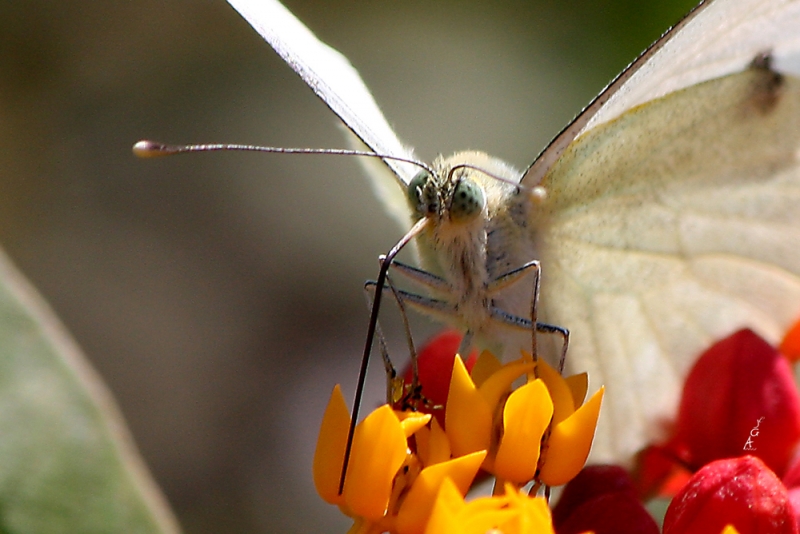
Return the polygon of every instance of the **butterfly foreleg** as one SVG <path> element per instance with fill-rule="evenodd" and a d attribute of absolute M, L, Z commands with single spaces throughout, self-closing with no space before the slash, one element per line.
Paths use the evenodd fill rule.
<path fill-rule="evenodd" d="M 384 291 L 394 295 L 399 300 L 420 312 L 446 322 L 451 322 L 458 317 L 457 310 L 452 304 L 445 301 L 432 298 L 412 292 L 397 289 L 393 290 L 388 287 L 384 287 Z M 367 281 L 364 288 L 369 291 L 374 292 L 376 288 L 376 281 Z"/>
<path fill-rule="evenodd" d="M 375 333 L 378 340 L 379 348 L 384 366 L 386 377 L 386 398 L 387 403 L 393 405 L 401 399 L 404 393 L 403 383 L 403 379 L 398 377 L 398 373 L 390 358 L 385 336 L 384 336 L 379 320 L 376 323 Z M 367 301 L 367 307 L 371 310 L 374 305 L 374 292 L 365 285 L 364 289 L 365 297 Z M 416 362 L 415 353 L 412 349 L 412 363 L 415 371 L 414 375 L 416 380 Z"/>
<path fill-rule="evenodd" d="M 421 269 L 398 261 L 394 261 L 391 266 L 393 271 L 399 274 L 409 280 L 433 291 L 444 294 L 451 294 L 453 291 L 452 286 L 443 278 Z M 384 256 L 380 256 L 380 262 L 384 260 Z"/>
<path fill-rule="evenodd" d="M 383 290 L 391 295 L 399 307 L 409 351 L 412 373 L 412 379 L 410 385 L 405 385 L 405 376 L 398 376 L 389 356 L 384 337 L 378 323 L 376 326 L 376 334 L 378 335 L 384 363 L 387 373 L 387 402 L 402 409 L 417 409 L 422 405 L 430 409 L 438 408 L 425 397 L 419 378 L 418 359 L 417 353 L 414 345 L 405 305 L 409 298 L 426 298 L 396 288 L 388 276 Z M 377 285 L 376 281 L 366 281 L 364 288 L 371 307 Z"/>
<path fill-rule="evenodd" d="M 521 279 L 532 271 L 535 278 L 534 285 L 534 293 L 532 301 L 535 303 L 538 302 L 539 282 L 541 269 L 539 261 L 534 260 L 518 268 L 512 270 L 497 277 L 488 284 L 487 291 L 491 294 L 496 293 L 516 283 Z"/>
<path fill-rule="evenodd" d="M 535 260 L 495 278 L 487 286 L 487 294 L 492 295 L 520 282 L 523 277 L 533 274 L 534 284 L 531 302 L 531 319 L 523 317 L 508 312 L 495 306 L 490 306 L 489 311 L 491 319 L 506 327 L 531 332 L 535 323 L 537 332 L 546 334 L 557 335 L 563 339 L 558 366 L 563 371 L 568 345 L 569 331 L 565 328 L 536 321 L 536 311 L 538 304 L 540 273 L 540 263 Z M 395 297 L 422 313 L 442 321 L 457 324 L 461 323 L 458 308 L 450 302 L 403 290 L 394 290 Z M 393 272 L 398 273 L 405 278 L 436 293 L 448 295 L 453 293 L 453 288 L 446 280 L 434 274 L 410 265 L 395 261 L 392 265 Z M 467 331 L 459 349 L 460 354 L 466 354 L 473 338 L 472 332 Z M 367 286 L 374 290 L 376 282 L 368 282 Z M 536 351 L 535 341 L 532 341 L 534 355 Z M 391 290 L 385 286 L 384 291 Z"/>
<path fill-rule="evenodd" d="M 420 312 L 446 322 L 458 323 L 459 314 L 457 308 L 451 303 L 411 292 L 391 288 L 392 292 L 398 303 L 404 302 Z M 404 264 L 393 262 L 392 267 L 400 267 L 398 271 L 409 278 L 434 290 L 446 292 L 450 287 L 444 279 L 420 269 Z M 467 329 L 458 349 L 459 354 L 467 354 L 473 340 L 473 333 Z M 364 287 L 374 291 L 377 284 L 373 281 L 368 281 Z M 385 291 L 391 290 L 384 287 Z"/>

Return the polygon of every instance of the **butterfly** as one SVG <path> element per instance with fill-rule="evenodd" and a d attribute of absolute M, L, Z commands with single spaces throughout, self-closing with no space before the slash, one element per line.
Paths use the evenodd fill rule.
<path fill-rule="evenodd" d="M 663 435 L 676 408 L 681 383 L 694 358 L 713 341 L 745 325 L 775 343 L 800 313 L 800 81 L 791 75 L 800 71 L 800 1 L 714 0 L 703 2 L 624 70 L 522 172 L 482 153 L 464 153 L 438 160 L 421 172 L 411 151 L 400 142 L 358 74 L 345 57 L 323 43 L 277 1 L 228 0 L 370 151 L 399 158 L 365 161 L 390 214 L 407 224 L 427 218 L 432 222 L 417 237 L 423 272 L 405 271 L 437 296 L 422 304 L 485 339 L 513 347 L 518 343 L 501 318 L 530 316 L 530 292 L 503 277 L 535 259 L 541 266 L 540 320 L 570 329 L 569 368 L 589 372 L 592 389 L 604 383 L 608 391 L 592 453 L 592 460 L 626 462 L 645 444 Z M 557 350 L 552 339 L 544 350 Z"/>

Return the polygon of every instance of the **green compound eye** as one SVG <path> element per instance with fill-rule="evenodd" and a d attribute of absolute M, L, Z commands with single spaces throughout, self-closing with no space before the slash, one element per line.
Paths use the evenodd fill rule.
<path fill-rule="evenodd" d="M 467 179 L 462 179 L 457 184 L 454 191 L 449 212 L 451 221 L 456 222 L 466 222 L 477 216 L 483 208 L 485 204 L 485 197 L 482 188 L 476 183 Z"/>
<path fill-rule="evenodd" d="M 410 182 L 407 187 L 407 197 L 414 210 L 419 214 L 424 214 L 425 210 L 422 195 L 425 187 L 430 179 L 430 174 L 426 171 L 419 171 Z"/>

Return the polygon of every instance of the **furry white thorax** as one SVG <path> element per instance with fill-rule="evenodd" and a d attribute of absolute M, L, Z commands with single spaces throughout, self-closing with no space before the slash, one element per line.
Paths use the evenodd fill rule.
<path fill-rule="evenodd" d="M 447 294 L 439 296 L 456 307 L 459 327 L 467 329 L 480 337 L 490 337 L 489 332 L 499 326 L 490 318 L 490 306 L 529 319 L 533 285 L 515 285 L 496 294 L 489 292 L 490 282 L 536 258 L 531 239 L 523 238 L 527 231 L 533 202 L 529 194 L 495 176 L 517 184 L 522 174 L 506 163 L 481 152 L 461 152 L 447 158 L 439 157 L 432 163 L 436 176 L 427 192 L 432 195 L 422 212 L 432 219 L 432 224 L 418 239 L 422 267 L 446 280 L 449 286 Z M 479 213 L 467 220 L 455 220 L 451 215 L 452 197 L 458 181 L 472 180 L 483 193 L 483 205 Z M 457 167 L 465 164 L 471 167 Z"/>

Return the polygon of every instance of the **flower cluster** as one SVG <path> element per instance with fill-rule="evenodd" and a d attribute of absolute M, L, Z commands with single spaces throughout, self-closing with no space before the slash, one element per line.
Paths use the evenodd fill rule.
<path fill-rule="evenodd" d="M 591 445 L 603 395 L 602 389 L 584 403 L 587 383 L 585 375 L 565 378 L 541 361 L 535 363 L 529 355 L 504 365 L 487 352 L 482 353 L 469 374 L 462 360 L 451 353 L 447 359 L 452 368 L 445 403 L 432 409 L 443 413 L 444 426 L 430 414 L 384 405 L 371 413 L 356 428 L 343 489 L 339 487 L 350 417 L 339 387 L 335 388 L 323 419 L 314 462 L 314 479 L 319 494 L 355 520 L 351 532 L 396 532 L 400 534 L 420 532 L 486 532 L 493 529 L 505 532 L 553 532 L 547 501 L 534 495 L 541 485 L 561 485 L 576 475 L 586 461 Z M 494 475 L 496 495 L 466 502 L 464 497 L 481 473 Z M 521 490 L 533 481 L 533 496 Z M 440 395 L 433 387 L 430 395 Z M 423 382 L 423 396 L 428 392 Z"/>
<path fill-rule="evenodd" d="M 672 435 L 665 443 L 656 444 L 643 451 L 633 478 L 619 466 L 588 466 L 567 485 L 552 513 L 557 534 L 576 534 L 592 530 L 596 533 L 695 534 L 794 534 L 798 532 L 798 511 L 800 507 L 800 458 L 796 455 L 800 441 L 800 398 L 785 351 L 796 359 L 800 354 L 800 328 L 795 325 L 777 350 L 750 330 L 741 330 L 717 342 L 700 356 L 686 379 Z M 661 530 L 641 502 L 656 496 L 650 503 L 662 503 L 666 509 Z"/>
<path fill-rule="evenodd" d="M 337 386 L 325 415 L 315 458 L 314 473 L 319 494 L 355 520 L 351 532 L 442 533 L 520 532 L 678 534 L 797 534 L 800 516 L 800 397 L 789 362 L 800 360 L 800 323 L 796 324 L 777 349 L 749 330 L 741 330 L 721 340 L 700 355 L 687 377 L 671 435 L 665 442 L 651 445 L 639 455 L 636 467 L 631 473 L 619 466 L 583 466 L 589 453 L 603 393 L 602 389 L 586 401 L 587 381 L 585 374 L 563 378 L 552 368 L 527 356 L 503 365 L 487 352 L 464 362 L 454 354 L 459 338 L 445 333 L 420 353 L 423 395 L 436 400 L 419 406 L 420 411 L 381 406 L 357 426 L 343 492 L 338 492 L 350 416 Z M 464 500 L 466 494 L 479 480 L 494 477 L 495 495 Z M 551 513 L 546 499 L 536 496 L 541 487 L 566 485 Z M 425 375 L 438 377 L 426 383 Z"/>
<path fill-rule="evenodd" d="M 740 533 L 798 533 L 798 513 L 800 502 L 800 459 L 796 456 L 800 438 L 800 397 L 789 361 L 782 351 L 795 359 L 800 355 L 800 328 L 795 324 L 777 350 L 750 330 L 741 330 L 719 341 L 701 355 L 686 379 L 673 434 L 665 443 L 651 446 L 640 455 L 637 476 L 638 489 L 642 497 L 657 496 L 672 498 L 664 520 L 663 533 L 719 532 L 727 526 L 733 526 Z"/>

